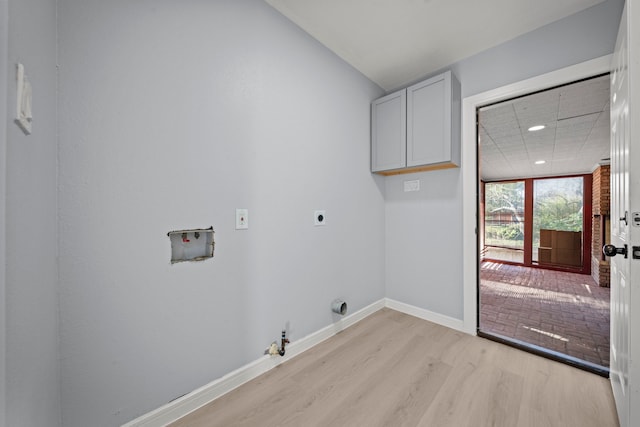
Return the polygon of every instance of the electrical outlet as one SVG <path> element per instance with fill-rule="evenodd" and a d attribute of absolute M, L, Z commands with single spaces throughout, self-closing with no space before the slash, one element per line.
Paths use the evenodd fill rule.
<path fill-rule="evenodd" d="M 418 180 L 413 180 L 409 181 L 404 181 L 404 192 L 408 192 L 419 191 L 420 189 L 420 181 Z"/>
<path fill-rule="evenodd" d="M 236 227 L 235 225 L 236 230 L 248 229 L 249 225 L 248 220 L 249 222 L 248 213 L 248 209 L 236 209 Z"/>
<path fill-rule="evenodd" d="M 322 226 L 326 225 L 326 211 L 322 210 L 318 210 L 314 212 L 314 225 L 318 226 Z"/>

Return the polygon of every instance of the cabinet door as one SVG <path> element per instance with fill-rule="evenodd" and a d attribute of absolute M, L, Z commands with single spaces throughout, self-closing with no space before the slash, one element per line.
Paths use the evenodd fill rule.
<path fill-rule="evenodd" d="M 447 72 L 407 88 L 407 167 L 434 164 L 451 161 L 451 73 Z"/>
<path fill-rule="evenodd" d="M 372 121 L 371 138 L 372 143 L 371 148 L 371 171 L 381 171 L 402 168 L 406 166 L 406 90 L 401 90 L 374 101 L 371 108 Z"/>

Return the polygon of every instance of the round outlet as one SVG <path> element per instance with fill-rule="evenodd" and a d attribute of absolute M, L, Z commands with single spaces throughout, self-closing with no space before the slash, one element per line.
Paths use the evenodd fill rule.
<path fill-rule="evenodd" d="M 320 211 L 315 211 L 314 214 L 314 224 L 318 226 L 319 225 L 325 225 L 326 223 L 326 214 L 324 210 Z"/>

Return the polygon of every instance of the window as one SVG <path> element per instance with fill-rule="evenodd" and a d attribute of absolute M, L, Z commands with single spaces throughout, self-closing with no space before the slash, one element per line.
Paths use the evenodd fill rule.
<path fill-rule="evenodd" d="M 528 178 L 516 181 L 490 182 L 483 183 L 482 214 L 482 258 L 530 265 L 537 264 L 586 273 L 590 273 L 591 217 L 591 174 L 577 176 L 545 178 Z"/>
<path fill-rule="evenodd" d="M 564 242 L 556 242 L 556 246 L 562 243 L 562 251 L 573 260 L 577 259 L 581 266 L 581 256 L 583 224 L 583 177 L 534 179 L 533 210 L 533 249 L 532 253 L 533 261 L 539 261 L 541 230 L 572 232 L 573 233 L 551 233 L 556 240 L 564 238 Z M 560 259 L 553 262 L 562 265 L 576 265 L 576 261 L 564 262 L 564 256 Z M 575 256 L 569 253 L 578 251 Z M 551 247 L 546 243 L 543 247 Z M 555 254 L 558 248 L 553 248 Z M 576 249 L 576 240 L 579 245 Z M 575 234 L 575 238 L 569 237 Z"/>
<path fill-rule="evenodd" d="M 486 183 L 484 203 L 485 208 L 484 241 L 489 252 L 488 257 L 508 261 L 522 262 L 522 251 L 524 247 L 524 223 L 525 219 L 524 198 L 524 181 L 508 182 Z"/>

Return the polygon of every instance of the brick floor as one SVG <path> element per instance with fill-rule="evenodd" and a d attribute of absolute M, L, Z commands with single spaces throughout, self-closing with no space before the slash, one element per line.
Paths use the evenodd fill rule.
<path fill-rule="evenodd" d="M 540 346 L 609 368 L 609 289 L 598 286 L 590 275 L 585 275 L 483 261 L 481 268 L 480 315 L 480 330 L 487 332 L 492 332 Z"/>

